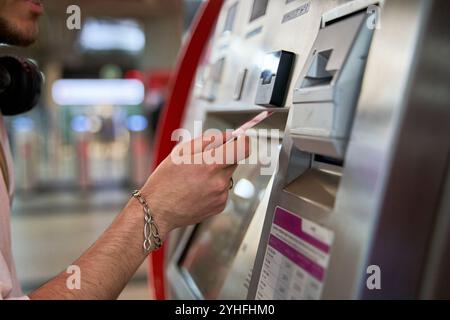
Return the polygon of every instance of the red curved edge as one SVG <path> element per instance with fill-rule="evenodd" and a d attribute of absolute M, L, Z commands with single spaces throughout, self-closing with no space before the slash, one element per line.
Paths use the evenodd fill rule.
<path fill-rule="evenodd" d="M 173 131 L 181 127 L 194 78 L 203 53 L 216 22 L 222 7 L 223 0 L 210 0 L 205 2 L 199 10 L 190 37 L 180 55 L 176 69 L 175 75 L 170 86 L 168 100 L 161 115 L 158 130 L 156 134 L 155 145 L 155 154 L 153 168 L 154 169 L 169 155 L 176 143 L 171 138 Z M 164 300 L 166 296 L 165 285 L 165 244 L 161 249 L 151 254 L 149 261 L 151 265 L 149 269 L 149 277 L 153 278 L 155 297 L 158 300 Z"/>

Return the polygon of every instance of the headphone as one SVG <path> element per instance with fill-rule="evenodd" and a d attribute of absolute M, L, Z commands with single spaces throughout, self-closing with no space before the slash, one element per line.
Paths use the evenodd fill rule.
<path fill-rule="evenodd" d="M 12 56 L 2 56 L 0 59 L 0 113 L 6 116 L 11 116 L 21 114 L 29 111 L 37 105 L 40 97 L 42 85 L 44 81 L 44 76 L 36 64 L 29 59 L 24 59 Z"/>

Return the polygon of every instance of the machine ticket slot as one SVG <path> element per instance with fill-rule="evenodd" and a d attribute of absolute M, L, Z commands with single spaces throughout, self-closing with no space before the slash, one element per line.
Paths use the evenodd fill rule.
<path fill-rule="evenodd" d="M 293 102 L 294 106 L 293 123 L 290 130 L 295 144 L 302 151 L 343 159 L 352 125 L 354 114 L 357 104 L 364 74 L 366 62 L 373 34 L 373 30 L 367 27 L 367 14 L 360 13 L 327 26 L 320 30 L 307 61 L 293 92 Z"/>
<path fill-rule="evenodd" d="M 292 52 L 282 50 L 266 54 L 263 63 L 256 95 L 255 103 L 258 105 L 268 107 L 283 107 L 290 78 L 295 58 L 295 54 Z"/>
<path fill-rule="evenodd" d="M 333 232 L 313 222 L 303 219 L 281 207 L 277 206 L 272 226 L 257 290 L 256 299 L 261 300 L 281 299 L 285 300 L 312 299 L 320 299 L 326 271 L 328 267 L 331 246 L 334 236 Z"/>

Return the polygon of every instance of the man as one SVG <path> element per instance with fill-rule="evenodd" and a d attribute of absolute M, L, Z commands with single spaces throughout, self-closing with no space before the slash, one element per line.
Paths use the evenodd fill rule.
<path fill-rule="evenodd" d="M 68 274 L 63 272 L 35 291 L 27 297 L 23 297 L 16 276 L 12 259 L 10 237 L 10 205 L 13 187 L 11 158 L 7 138 L 2 119 L 0 114 L 0 160 L 7 170 L 0 170 L 0 299 L 28 298 L 33 299 L 115 299 L 147 256 L 143 249 L 144 237 L 144 207 L 136 198 L 132 198 L 106 231 L 100 237 L 74 264 L 81 269 L 81 290 L 69 290 L 66 285 Z M 141 190 L 141 195 L 147 201 L 162 241 L 175 228 L 197 223 L 211 215 L 223 211 L 228 195 L 231 177 L 237 165 L 174 164 L 169 156 L 151 176 Z M 43 11 L 43 3 L 39 0 L 0 0 L 0 42 L 20 46 L 30 45 L 38 38 L 38 20 Z M 222 143 L 226 140 L 225 135 L 215 149 L 210 147 L 211 139 L 201 138 L 195 142 L 184 142 L 192 145 L 192 159 L 203 155 L 222 154 L 227 157 Z M 238 146 L 245 146 L 244 156 L 248 156 L 248 140 L 244 137 L 234 143 L 234 155 Z M 239 159 L 233 156 L 231 163 L 237 163 Z M 223 163 L 230 163 L 229 158 Z"/>

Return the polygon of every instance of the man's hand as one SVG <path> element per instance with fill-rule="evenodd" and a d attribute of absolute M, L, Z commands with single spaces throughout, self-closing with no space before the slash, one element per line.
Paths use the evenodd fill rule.
<path fill-rule="evenodd" d="M 195 224 L 213 215 L 223 211 L 227 202 L 231 178 L 239 161 L 249 156 L 249 138 L 244 136 L 227 144 L 223 143 L 229 138 L 224 134 L 218 141 L 212 136 L 203 136 L 195 140 L 180 144 L 174 149 L 173 153 L 178 153 L 182 150 L 191 150 L 189 157 L 191 164 L 176 164 L 173 160 L 173 154 L 165 159 L 150 177 L 141 191 L 148 202 L 156 222 L 160 229 L 163 239 L 167 233 L 176 228 Z M 207 157 L 211 158 L 219 154 L 224 156 L 217 157 L 219 163 L 207 164 L 203 161 Z"/>
<path fill-rule="evenodd" d="M 179 145 L 173 152 L 179 152 L 185 150 L 184 146 L 192 146 L 191 151 L 188 155 L 196 164 L 176 164 L 171 157 L 166 158 L 148 180 L 141 192 L 148 202 L 156 223 L 159 227 L 161 237 L 164 238 L 172 229 L 197 223 L 210 216 L 223 211 L 227 200 L 231 177 L 236 167 L 236 163 L 249 155 L 249 139 L 244 137 L 230 143 L 222 144 L 228 139 L 225 135 L 215 140 L 210 137 L 205 137 Z M 115 299 L 120 293 L 133 275 L 146 258 L 146 254 L 143 250 L 143 238 L 144 218 L 142 206 L 133 197 L 111 225 L 91 247 L 73 264 L 81 269 L 81 288 L 77 290 L 70 289 L 67 285 L 68 274 L 64 271 L 28 296 L 32 299 Z M 221 164 L 205 164 L 202 160 L 215 155 L 222 159 Z"/>

